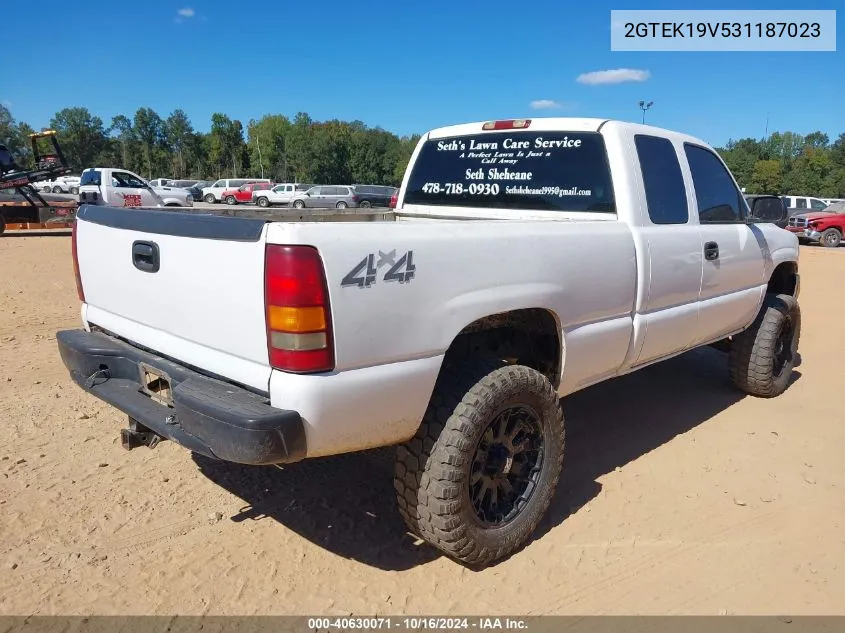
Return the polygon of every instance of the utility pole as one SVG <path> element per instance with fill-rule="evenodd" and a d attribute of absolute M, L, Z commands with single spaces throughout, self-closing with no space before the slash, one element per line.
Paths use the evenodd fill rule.
<path fill-rule="evenodd" d="M 647 103 L 644 101 L 639 101 L 639 106 L 642 111 L 642 122 L 644 125 L 645 119 L 645 114 L 648 109 L 650 109 L 654 104 L 653 100 Z"/>
<path fill-rule="evenodd" d="M 264 176 L 264 170 L 262 157 L 261 155 L 260 144 L 258 136 L 258 132 L 256 129 L 256 132 L 255 137 L 258 151 L 260 167 L 261 171 L 261 177 L 263 180 Z"/>

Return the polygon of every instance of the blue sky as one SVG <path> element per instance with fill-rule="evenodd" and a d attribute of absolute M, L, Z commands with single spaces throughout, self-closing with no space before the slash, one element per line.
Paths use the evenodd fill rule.
<path fill-rule="evenodd" d="M 293 3 L 282 0 L 149 0 L 142 2 L 41 0 L 37 3 L 14 2 L 3 8 L 5 25 L 42 25 L 3 29 L 5 50 L 12 52 L 15 67 L 34 68 L 25 81 L 2 80 L 0 98 L 17 118 L 39 128 L 61 107 L 83 105 L 108 123 L 114 114 L 132 115 L 138 107 L 150 106 L 164 116 L 177 107 L 185 109 L 197 129 L 206 130 L 215 110 L 245 121 L 271 112 L 291 116 L 305 110 L 315 119 L 359 119 L 403 135 L 457 122 L 528 116 L 590 116 L 640 120 L 639 99 L 655 101 L 646 118 L 649 123 L 693 134 L 717 145 L 731 138 L 763 136 L 768 114 L 768 131 L 787 130 L 805 133 L 820 129 L 834 138 L 845 131 L 845 43 L 835 52 L 730 53 L 618 52 L 610 51 L 610 9 L 708 9 L 732 4 L 617 0 L 613 2 L 424 0 L 315 0 Z M 838 30 L 843 34 L 844 0 L 809 3 L 768 0 L 735 3 L 741 9 L 838 9 Z M 643 72 L 620 74 L 639 81 L 594 85 L 577 81 L 582 74 L 617 68 Z M 57 47 L 39 56 L 32 37 Z M 548 100 L 562 107 L 533 109 L 531 103 Z M 60 16 L 50 32 L 44 27 L 46 16 Z"/>

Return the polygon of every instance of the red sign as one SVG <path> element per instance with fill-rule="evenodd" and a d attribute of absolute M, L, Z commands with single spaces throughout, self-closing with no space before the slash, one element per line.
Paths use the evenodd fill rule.
<path fill-rule="evenodd" d="M 141 194 L 124 194 L 124 207 L 141 207 Z"/>

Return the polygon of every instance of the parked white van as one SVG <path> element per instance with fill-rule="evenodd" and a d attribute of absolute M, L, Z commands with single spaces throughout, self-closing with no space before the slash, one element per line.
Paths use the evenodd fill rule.
<path fill-rule="evenodd" d="M 219 179 L 212 186 L 203 188 L 203 200 L 207 203 L 214 203 L 221 202 L 221 194 L 225 191 L 231 189 L 236 189 L 247 183 L 251 183 L 262 182 L 271 183 L 271 179 L 251 178 L 243 178 L 239 179 Z"/>
<path fill-rule="evenodd" d="M 783 196 L 787 206 L 790 209 L 821 211 L 825 209 L 829 206 L 827 202 L 820 198 L 804 196 Z"/>

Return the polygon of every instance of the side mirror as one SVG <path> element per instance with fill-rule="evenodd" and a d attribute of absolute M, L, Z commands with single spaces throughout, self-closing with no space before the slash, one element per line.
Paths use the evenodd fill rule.
<path fill-rule="evenodd" d="M 748 223 L 783 223 L 788 217 L 788 211 L 783 200 L 779 196 L 760 196 L 753 199 L 751 203 L 750 215 L 748 218 Z"/>

